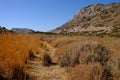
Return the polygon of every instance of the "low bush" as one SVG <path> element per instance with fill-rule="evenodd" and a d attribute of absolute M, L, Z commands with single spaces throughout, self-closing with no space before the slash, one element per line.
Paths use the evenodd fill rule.
<path fill-rule="evenodd" d="M 106 46 L 101 45 L 103 44 L 87 44 L 81 45 L 80 43 L 76 43 L 78 44 L 73 44 L 75 45 L 71 46 L 63 51 L 59 57 L 59 63 L 61 67 L 67 66 L 72 67 L 70 66 L 81 65 L 88 65 L 88 67 L 91 66 L 87 64 L 100 63 L 98 64 L 102 67 L 103 73 L 101 73 L 102 75 L 102 80 L 118 80 L 120 78 L 119 73 L 120 75 L 120 68 L 119 55 L 115 56 L 117 55 L 113 55 L 116 53 L 112 52 L 109 48 L 106 48 Z M 92 80 L 92 79 L 86 79 L 82 78 L 83 80 Z M 77 80 L 81 79 L 81 78 L 77 79 L 78 78 L 73 78 Z M 82 74 L 83 73 L 78 74 L 81 76 Z M 94 79 L 93 80 L 97 80 L 98 79 Z M 86 75 L 88 74 L 86 73 L 85 73 Z M 79 77 L 77 74 L 76 77 L 78 76 Z M 77 69 L 76 70 L 77 72 Z M 74 73 L 73 74 L 74 76 Z"/>
<path fill-rule="evenodd" d="M 58 57 L 59 65 L 63 67 L 66 66 L 76 66 L 74 65 L 79 64 L 79 53 L 80 47 L 79 49 L 79 44 L 75 44 L 74 46 L 71 46 L 61 53 L 62 54 Z"/>
<path fill-rule="evenodd" d="M 52 61 L 49 55 L 48 54 L 44 54 L 43 56 L 42 63 L 44 66 L 50 66 L 52 63 Z"/>
<path fill-rule="evenodd" d="M 81 64 L 86 63 L 87 63 L 91 62 L 93 58 L 92 55 L 94 54 L 93 51 L 93 46 L 89 44 L 84 44 L 86 45 L 82 45 L 82 48 L 81 46 L 79 53 L 80 51 L 79 61 Z"/>
<path fill-rule="evenodd" d="M 110 50 L 109 50 L 105 47 L 101 45 L 97 45 L 97 46 L 94 50 L 94 54 L 97 55 L 95 59 L 95 61 L 96 61 L 100 62 L 103 66 L 106 65 L 107 61 L 109 61 L 110 57 L 111 59 L 111 54 L 112 54 Z"/>

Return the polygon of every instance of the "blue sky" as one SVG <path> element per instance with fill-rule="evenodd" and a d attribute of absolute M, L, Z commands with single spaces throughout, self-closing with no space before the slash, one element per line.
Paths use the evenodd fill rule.
<path fill-rule="evenodd" d="M 47 31 L 55 28 L 60 26 L 72 18 L 76 13 L 77 12 L 82 8 L 91 4 L 98 3 L 107 4 L 113 2 L 120 2 L 120 0 L 0 0 L 0 26 L 4 26 L 8 29 L 10 29 L 14 27 L 25 28 L 30 28 L 34 30 L 45 31 Z"/>

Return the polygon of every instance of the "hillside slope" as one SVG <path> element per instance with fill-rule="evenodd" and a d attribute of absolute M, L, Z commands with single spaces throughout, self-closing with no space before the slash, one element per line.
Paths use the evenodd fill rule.
<path fill-rule="evenodd" d="M 73 33 L 77 32 L 81 33 L 94 34 L 92 33 L 102 34 L 100 33 L 104 34 L 102 33 L 106 34 L 110 34 L 115 35 L 120 34 L 120 3 L 112 3 L 107 5 L 99 4 L 94 4 L 81 9 L 71 20 L 59 27 L 51 31 L 51 32 L 56 33 L 65 33 L 63 34 L 69 33 Z"/>

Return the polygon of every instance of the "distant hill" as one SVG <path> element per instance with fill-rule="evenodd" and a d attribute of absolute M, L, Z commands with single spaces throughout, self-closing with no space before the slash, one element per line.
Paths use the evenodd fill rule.
<path fill-rule="evenodd" d="M 13 28 L 11 29 L 13 32 L 25 34 L 35 32 L 34 30 L 26 28 Z"/>
<path fill-rule="evenodd" d="M 51 32 L 56 33 L 61 33 L 66 34 L 70 33 L 74 34 L 74 33 L 86 35 L 98 35 L 102 34 L 120 36 L 120 3 L 118 2 L 119 3 L 115 2 L 117 3 L 112 3 L 107 5 L 99 4 L 93 4 L 81 9 L 71 20 L 59 27 L 51 31 Z"/>
<path fill-rule="evenodd" d="M 7 33 L 12 33 L 12 31 L 11 30 L 7 30 L 5 27 L 1 27 L 0 25 L 0 34 Z"/>

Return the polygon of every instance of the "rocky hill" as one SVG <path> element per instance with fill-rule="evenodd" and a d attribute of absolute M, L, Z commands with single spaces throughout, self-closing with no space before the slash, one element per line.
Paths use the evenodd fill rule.
<path fill-rule="evenodd" d="M 63 34 L 71 33 L 73 34 L 74 33 L 86 35 L 98 35 L 102 34 L 119 36 L 120 32 L 120 4 L 119 2 L 117 3 L 113 3 L 105 5 L 103 4 L 93 4 L 81 9 L 71 20 L 59 27 L 51 31 L 51 32 L 56 33 L 65 33 Z"/>
<path fill-rule="evenodd" d="M 11 29 L 13 32 L 25 34 L 35 32 L 34 30 L 25 28 L 13 28 Z"/>

